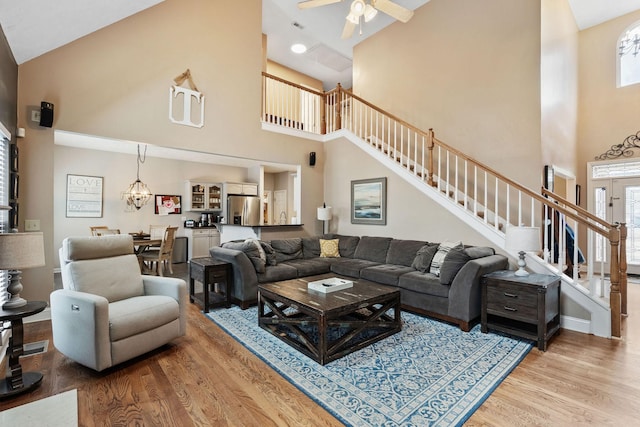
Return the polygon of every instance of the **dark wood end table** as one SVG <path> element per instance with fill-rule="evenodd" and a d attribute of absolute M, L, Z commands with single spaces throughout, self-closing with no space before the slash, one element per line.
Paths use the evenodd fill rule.
<path fill-rule="evenodd" d="M 7 374 L 4 380 L 0 381 L 0 399 L 8 398 L 23 393 L 33 390 L 41 383 L 43 376 L 41 372 L 23 372 L 19 359 L 23 352 L 23 318 L 36 314 L 46 309 L 47 303 L 43 301 L 28 301 L 27 304 L 21 307 L 4 309 L 0 308 L 0 322 L 10 321 L 12 332 L 7 351 L 8 357 Z"/>
<path fill-rule="evenodd" d="M 400 292 L 397 288 L 381 285 L 361 279 L 354 279 L 353 287 L 325 294 L 307 289 L 307 282 L 324 278 L 337 277 L 334 275 L 319 276 L 258 285 L 258 294 L 259 326 L 317 362 L 323 365 L 383 339 L 401 330 Z"/>
<path fill-rule="evenodd" d="M 536 341 L 538 348 L 542 351 L 546 351 L 549 340 L 560 329 L 560 276 L 533 274 L 526 276 L 515 276 L 515 271 L 503 270 L 484 275 L 482 279 L 481 331 L 485 333 L 491 329 Z"/>
<path fill-rule="evenodd" d="M 223 261 L 216 260 L 210 257 L 204 257 L 202 258 L 192 258 L 189 263 L 190 281 L 190 300 L 192 303 L 197 302 L 202 306 L 204 312 L 209 312 L 211 308 L 220 307 L 229 307 L 231 302 L 231 290 L 233 282 L 232 268 L 231 264 Z M 203 286 L 203 293 L 195 293 L 195 281 L 199 281 Z"/>

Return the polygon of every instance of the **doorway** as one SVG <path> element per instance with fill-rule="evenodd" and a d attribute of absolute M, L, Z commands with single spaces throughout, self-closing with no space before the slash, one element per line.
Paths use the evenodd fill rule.
<path fill-rule="evenodd" d="M 625 161 L 619 161 L 589 164 L 589 211 L 610 223 L 623 222 L 627 225 L 626 249 L 627 253 L 627 272 L 631 274 L 640 274 L 640 163 L 636 158 Z M 606 239 L 598 237 L 596 241 L 596 248 L 595 259 L 597 263 L 604 262 L 606 271 L 610 270 L 608 260 L 610 248 Z"/>

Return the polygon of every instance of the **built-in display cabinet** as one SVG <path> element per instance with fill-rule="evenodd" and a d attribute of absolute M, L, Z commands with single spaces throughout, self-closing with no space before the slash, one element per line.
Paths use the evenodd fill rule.
<path fill-rule="evenodd" d="M 222 210 L 222 183 L 214 183 L 187 181 L 185 185 L 185 197 L 184 206 L 187 211 L 196 211 L 200 212 L 205 211 L 218 211 Z"/>

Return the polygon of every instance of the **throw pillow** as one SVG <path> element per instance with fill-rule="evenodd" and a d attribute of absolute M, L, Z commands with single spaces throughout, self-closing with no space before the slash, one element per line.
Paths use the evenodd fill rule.
<path fill-rule="evenodd" d="M 329 258 L 340 257 L 339 248 L 339 239 L 332 239 L 328 240 L 324 239 L 319 239 L 320 247 L 321 251 L 320 256 L 321 257 Z"/>
<path fill-rule="evenodd" d="M 433 258 L 439 246 L 436 244 L 434 245 L 425 245 L 417 251 L 416 255 L 412 263 L 411 267 L 423 273 L 427 272 L 429 269 Z"/>
<path fill-rule="evenodd" d="M 275 251 L 272 246 L 268 243 L 266 242 L 260 241 L 261 246 L 265 253 L 266 257 L 266 264 L 269 266 L 273 266 L 277 265 L 277 263 Z"/>
<path fill-rule="evenodd" d="M 448 252 L 440 269 L 440 284 L 448 285 L 452 283 L 455 277 L 460 270 L 471 258 L 461 245 L 452 249 Z"/>
<path fill-rule="evenodd" d="M 250 238 L 245 240 L 245 243 L 247 243 L 255 246 L 259 253 L 259 257 L 266 263 L 266 254 L 259 240 Z"/>
<path fill-rule="evenodd" d="M 462 246 L 462 241 L 453 242 L 449 241 L 446 241 L 439 244 L 438 249 L 435 254 L 432 260 L 429 271 L 436 276 L 439 276 L 441 267 L 448 252 L 455 247 Z"/>
<path fill-rule="evenodd" d="M 222 245 L 222 247 L 242 251 L 249 259 L 253 265 L 257 273 L 265 273 L 266 269 L 266 264 L 264 260 L 260 257 L 260 252 L 252 242 L 240 241 L 242 242 L 227 242 Z"/>

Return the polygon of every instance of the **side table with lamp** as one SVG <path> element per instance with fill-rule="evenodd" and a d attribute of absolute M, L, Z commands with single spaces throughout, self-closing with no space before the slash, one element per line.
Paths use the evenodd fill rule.
<path fill-rule="evenodd" d="M 8 301 L 4 303 L 0 312 L 0 322 L 11 321 L 11 336 L 7 353 L 9 358 L 7 368 L 7 374 L 4 380 L 0 381 L 0 399 L 9 397 L 32 390 L 41 383 L 43 376 L 38 372 L 23 372 L 19 359 L 23 352 L 23 318 L 39 313 L 46 308 L 47 303 L 43 301 L 32 301 L 28 302 L 19 295 L 23 288 L 21 281 L 21 269 L 44 266 L 45 264 L 43 232 L 30 232 L 28 233 L 0 233 L 0 269 L 9 270 Z"/>

